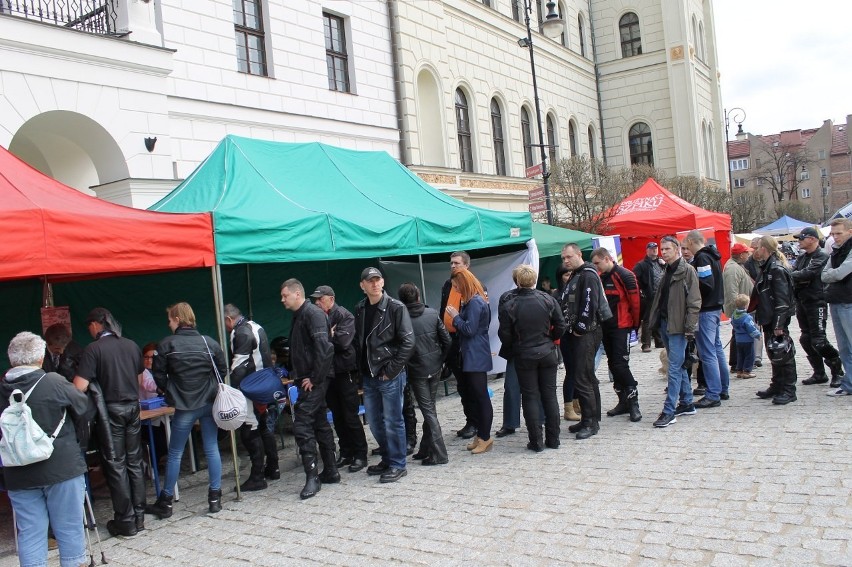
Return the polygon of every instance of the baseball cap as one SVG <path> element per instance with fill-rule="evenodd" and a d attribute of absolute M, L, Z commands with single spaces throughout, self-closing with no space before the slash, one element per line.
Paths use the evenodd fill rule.
<path fill-rule="evenodd" d="M 817 240 L 821 240 L 821 236 L 815 228 L 811 227 L 803 228 L 799 235 L 794 236 L 799 240 L 802 240 L 807 237 L 813 237 L 817 239 Z"/>
<path fill-rule="evenodd" d="M 361 274 L 361 281 L 368 280 L 374 278 L 381 278 L 383 277 L 381 273 L 377 268 L 373 267 L 368 267 L 363 270 Z"/>
<path fill-rule="evenodd" d="M 659 247 L 657 246 L 659 245 L 655 242 L 650 242 L 646 245 L 646 249 L 655 248 Z"/>
<path fill-rule="evenodd" d="M 752 249 L 744 244 L 738 242 L 733 245 L 731 249 L 731 254 L 734 255 L 750 252 Z"/>
<path fill-rule="evenodd" d="M 325 296 L 335 297 L 334 290 L 330 286 L 322 285 L 317 287 L 315 291 L 311 294 L 310 298 L 317 298 Z"/>

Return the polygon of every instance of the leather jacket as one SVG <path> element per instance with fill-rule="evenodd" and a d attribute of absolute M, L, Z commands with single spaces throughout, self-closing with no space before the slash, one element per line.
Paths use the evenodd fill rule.
<path fill-rule="evenodd" d="M 795 310 L 795 305 L 792 286 L 792 279 L 787 268 L 780 264 L 776 257 L 770 256 L 763 265 L 756 282 L 753 294 L 757 294 L 758 302 L 754 320 L 761 326 L 769 326 L 773 329 L 786 329 Z"/>
<path fill-rule="evenodd" d="M 797 302 L 806 303 L 825 302 L 825 285 L 821 279 L 821 274 L 825 265 L 829 258 L 827 254 L 819 247 L 812 253 L 803 253 L 799 255 L 791 275 L 794 285 L 794 291 Z"/>
<path fill-rule="evenodd" d="M 519 288 L 515 294 L 498 305 L 498 315 L 499 323 L 498 334 L 502 344 L 500 352 L 514 358 L 539 360 L 550 354 L 556 347 L 554 341 L 560 339 L 568 327 L 558 303 L 550 294 L 529 288 Z"/>
<path fill-rule="evenodd" d="M 224 354 L 219 344 L 210 337 L 201 335 L 195 328 L 179 327 L 172 336 L 166 337 L 159 343 L 152 365 L 152 374 L 157 385 L 165 394 L 167 404 L 179 410 L 192 410 L 200 408 L 214 400 L 218 391 L 218 383 L 211 358 L 211 353 L 223 381 L 227 373 L 227 366 Z"/>
<path fill-rule="evenodd" d="M 291 376 L 296 382 L 308 377 L 315 386 L 333 375 L 333 364 L 334 348 L 330 339 L 330 328 L 328 318 L 322 309 L 306 300 L 299 309 L 294 312 L 290 337 L 290 348 Z"/>
<path fill-rule="evenodd" d="M 357 367 L 354 343 L 355 325 L 354 315 L 346 309 L 335 303 L 327 314 L 330 327 L 335 329 L 331 341 L 334 347 L 333 367 L 335 374 L 343 374 L 353 372 Z"/>
<path fill-rule="evenodd" d="M 437 311 L 420 303 L 413 303 L 407 305 L 415 340 L 414 350 L 406 365 L 408 379 L 427 378 L 434 378 L 439 377 L 443 363 L 449 351 L 452 340 Z"/>
<path fill-rule="evenodd" d="M 390 379 L 397 377 L 403 370 L 414 349 L 415 341 L 411 320 L 405 305 L 383 292 L 381 298 L 377 304 L 377 312 L 374 321 L 365 321 L 366 297 L 360 301 L 356 307 L 355 318 L 356 336 L 355 334 L 356 354 L 359 370 L 362 374 L 377 377 L 384 376 Z M 362 349 L 366 349 L 367 368 L 361 367 L 363 356 Z"/>
<path fill-rule="evenodd" d="M 230 333 L 230 337 L 232 357 L 231 370 L 231 385 L 237 389 L 243 378 L 259 370 L 272 366 L 269 343 L 266 333 L 260 325 L 241 316 Z"/>

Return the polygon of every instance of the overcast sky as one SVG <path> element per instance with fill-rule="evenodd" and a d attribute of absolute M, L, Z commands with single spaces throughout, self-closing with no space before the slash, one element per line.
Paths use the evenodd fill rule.
<path fill-rule="evenodd" d="M 852 113 L 852 0 L 714 0 L 714 9 L 723 107 L 728 108 L 741 107 L 746 113 L 743 129 L 754 134 L 772 134 L 783 130 L 817 128 L 827 119 L 843 123 L 847 114 Z M 729 137 L 734 138 L 737 126 L 731 120 Z"/>

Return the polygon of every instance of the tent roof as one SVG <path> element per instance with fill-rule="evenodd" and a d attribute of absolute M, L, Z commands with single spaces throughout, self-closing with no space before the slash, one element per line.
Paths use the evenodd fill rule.
<path fill-rule="evenodd" d="M 577 243 L 583 251 L 592 249 L 592 239 L 598 235 L 580 231 L 553 226 L 546 224 L 534 222 L 532 230 L 533 238 L 535 238 L 540 257 L 559 256 L 564 245 L 568 243 Z"/>
<path fill-rule="evenodd" d="M 0 280 L 16 279 L 48 275 L 70 279 L 95 275 L 112 275 L 163 271 L 215 265 L 212 237 L 212 223 L 208 214 L 176 215 L 150 212 L 114 204 L 84 194 L 40 173 L 0 146 L 0 221 L 7 231 L 0 247 Z"/>
<path fill-rule="evenodd" d="M 640 188 L 613 208 L 618 212 L 609 220 L 607 233 L 619 235 L 623 237 L 637 237 L 663 235 L 685 230 L 711 227 L 715 230 L 731 230 L 731 220 L 730 215 L 705 210 L 690 203 L 667 190 L 650 177 Z"/>
<path fill-rule="evenodd" d="M 786 234 L 798 231 L 806 227 L 814 226 L 814 223 L 799 220 L 789 216 L 785 215 L 771 223 L 762 227 L 755 229 L 755 232 L 759 233 L 776 234 Z"/>
<path fill-rule="evenodd" d="M 456 200 L 429 186 L 387 153 L 354 151 L 317 143 L 282 143 L 227 136 L 185 181 L 150 209 L 177 212 L 213 212 L 217 260 L 222 264 L 324 260 L 443 252 L 455 249 L 474 249 L 526 242 L 532 235 L 530 213 L 508 213 L 479 208 Z"/>

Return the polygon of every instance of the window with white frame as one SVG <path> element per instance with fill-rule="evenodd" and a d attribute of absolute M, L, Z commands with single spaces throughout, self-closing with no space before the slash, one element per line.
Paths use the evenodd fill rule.
<path fill-rule="evenodd" d="M 801 198 L 810 198 L 811 196 L 811 192 L 810 188 L 804 187 L 803 186 L 800 190 Z"/>
<path fill-rule="evenodd" d="M 818 152 L 818 159 L 823 160 L 826 158 L 826 152 L 824 149 L 820 149 Z"/>
<path fill-rule="evenodd" d="M 742 159 L 736 159 L 730 160 L 730 167 L 732 171 L 736 171 L 745 170 L 749 169 L 749 158 L 744 158 Z"/>
<path fill-rule="evenodd" d="M 756 178 L 755 182 L 756 186 L 762 186 L 763 184 L 763 178 Z"/>
<path fill-rule="evenodd" d="M 827 169 L 825 168 L 820 168 L 820 177 L 822 178 L 826 178 L 827 176 Z"/>
<path fill-rule="evenodd" d="M 810 179 L 809 175 L 809 171 L 805 169 L 800 172 L 800 180 L 805 181 L 803 180 L 808 180 Z"/>
<path fill-rule="evenodd" d="M 744 178 L 735 178 L 734 181 L 734 187 L 737 188 L 744 188 L 746 184 L 746 179 Z"/>

